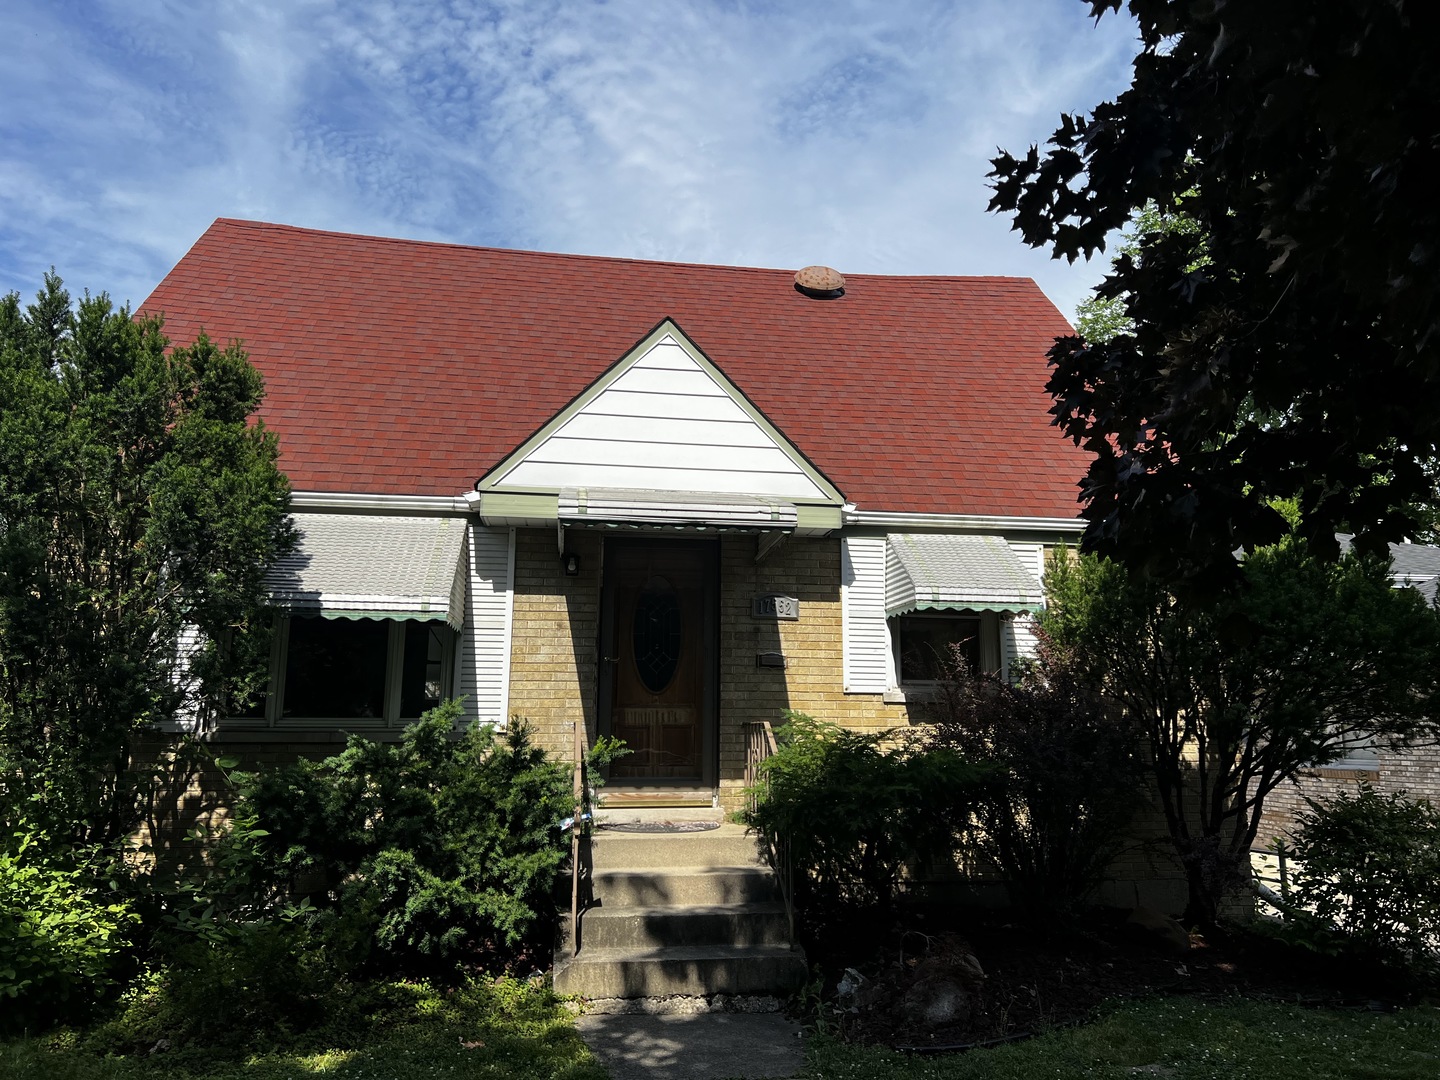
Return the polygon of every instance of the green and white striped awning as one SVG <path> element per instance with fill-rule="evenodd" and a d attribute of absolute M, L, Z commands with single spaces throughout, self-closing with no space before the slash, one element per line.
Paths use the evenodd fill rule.
<path fill-rule="evenodd" d="M 1038 611 L 1043 607 L 1043 590 L 1033 571 L 1026 567 L 1005 540 L 997 535 L 912 534 L 887 534 L 886 577 L 886 614 L 895 615 L 918 610 L 968 610 L 1010 612 Z"/>
<path fill-rule="evenodd" d="M 266 578 L 274 604 L 296 615 L 319 615 L 327 618 L 444 620 L 458 630 L 462 624 L 465 599 L 464 548 L 466 529 L 464 518 L 301 513 L 292 515 L 299 538 L 297 549 L 279 563 Z"/>

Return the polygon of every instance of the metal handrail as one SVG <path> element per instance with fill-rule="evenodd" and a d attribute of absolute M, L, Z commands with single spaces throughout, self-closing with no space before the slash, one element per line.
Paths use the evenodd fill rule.
<path fill-rule="evenodd" d="M 580 901 L 580 877 L 581 873 L 580 856 L 585 796 L 585 766 L 586 752 L 585 737 L 581 722 L 573 723 L 573 746 L 574 762 L 572 791 L 574 804 L 571 832 L 571 889 L 570 932 L 571 956 L 578 955 L 580 946 L 579 929 Z"/>
<path fill-rule="evenodd" d="M 773 729 L 767 720 L 745 722 L 746 761 L 745 766 L 745 781 L 749 802 L 749 809 L 754 813 L 762 796 L 762 787 L 768 788 L 768 779 L 761 767 L 762 763 L 778 752 L 778 748 Z M 793 949 L 795 941 L 795 917 L 792 866 L 789 846 L 784 837 L 775 836 L 768 839 L 770 863 L 779 883 L 787 919 L 789 943 Z"/>

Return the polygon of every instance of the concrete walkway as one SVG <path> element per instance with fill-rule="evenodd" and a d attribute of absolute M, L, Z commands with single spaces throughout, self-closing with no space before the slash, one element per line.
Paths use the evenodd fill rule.
<path fill-rule="evenodd" d="M 744 1080 L 793 1077 L 805 1063 L 799 1027 L 778 1013 L 741 1013 L 711 1012 L 687 1015 L 586 1014 L 577 1018 L 577 1027 L 588 1047 L 610 1071 L 613 1080 Z"/>

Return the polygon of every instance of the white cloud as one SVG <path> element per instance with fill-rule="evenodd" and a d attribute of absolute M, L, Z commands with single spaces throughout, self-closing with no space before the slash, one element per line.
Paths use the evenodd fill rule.
<path fill-rule="evenodd" d="M 1021 246 L 1007 221 L 985 213 L 987 160 L 999 145 L 1017 151 L 1049 134 L 1060 111 L 1086 108 L 1125 86 L 1133 47 L 1127 23 L 1107 17 L 1096 30 L 1078 0 L 793 4 L 573 2 L 437 5 L 381 0 L 260 0 L 216 6 L 133 0 L 101 6 L 20 0 L 13 62 L 0 71 L 0 90 L 13 105 L 0 120 L 0 289 L 32 293 L 51 262 L 75 285 L 139 302 L 215 216 L 242 216 L 350 231 L 644 258 L 780 266 L 826 261 L 846 272 L 1023 274 L 1035 277 L 1067 313 L 1101 271 L 1099 266 L 1067 268 Z"/>

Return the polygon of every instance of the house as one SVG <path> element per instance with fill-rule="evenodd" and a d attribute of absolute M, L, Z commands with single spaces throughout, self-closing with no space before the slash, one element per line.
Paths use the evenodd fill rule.
<path fill-rule="evenodd" d="M 164 317 L 171 340 L 240 340 L 267 382 L 262 421 L 279 436 L 301 544 L 271 579 L 279 617 L 268 693 L 209 735 L 255 760 L 332 752 L 348 730 L 385 738 L 444 696 L 463 695 L 467 721 L 499 724 L 524 717 L 542 745 L 569 758 L 575 726 L 623 738 L 634 752 L 612 768 L 609 792 L 655 802 L 738 806 L 744 776 L 744 724 L 793 709 L 852 727 L 885 728 L 919 718 L 936 648 L 963 640 L 977 665 L 999 670 L 1028 648 L 1046 549 L 1078 535 L 1076 494 L 1085 459 L 1049 425 L 1045 351 L 1068 324 L 1029 279 L 897 277 L 691 265 L 488 249 L 358 236 L 222 218 L 208 229 L 141 307 Z"/>

